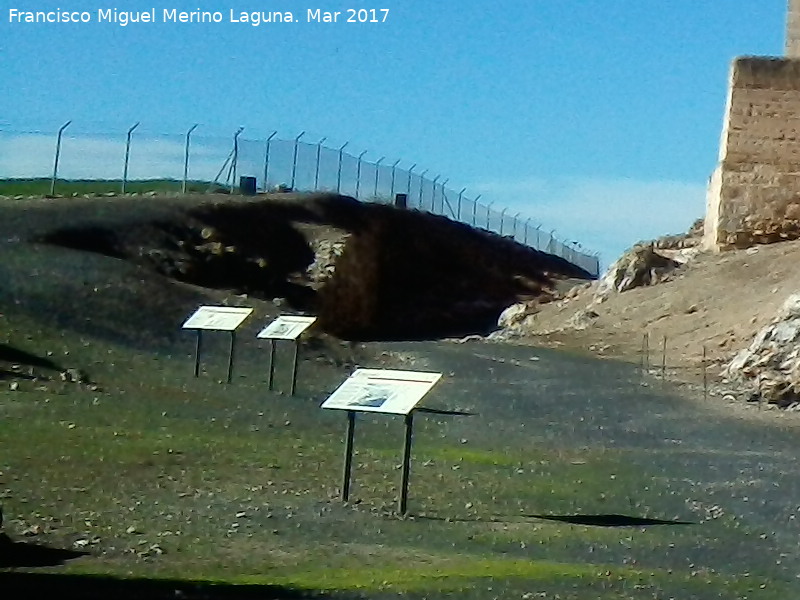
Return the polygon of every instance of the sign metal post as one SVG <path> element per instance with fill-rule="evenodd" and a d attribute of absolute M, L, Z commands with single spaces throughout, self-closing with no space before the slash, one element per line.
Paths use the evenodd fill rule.
<path fill-rule="evenodd" d="M 413 413 L 417 405 L 441 377 L 441 373 L 370 369 L 357 369 L 321 406 L 326 409 L 346 410 L 348 414 L 348 427 L 346 439 L 341 496 L 343 501 L 348 501 L 350 495 L 351 483 L 355 411 L 405 416 L 405 435 L 400 496 L 398 500 L 398 512 L 403 515 L 407 514 L 413 432 Z M 431 411 L 449 415 L 447 411 Z"/>
<path fill-rule="evenodd" d="M 407 513 L 408 494 L 411 456 L 411 450 L 413 435 L 413 410 L 405 415 L 405 433 L 404 450 L 402 468 L 401 493 L 398 506 L 399 513 L 403 515 Z"/>
<path fill-rule="evenodd" d="M 351 479 L 354 433 L 355 425 L 355 411 L 347 411 L 348 421 L 348 425 L 345 450 L 343 473 L 342 494 L 342 502 L 348 502 L 349 499 Z"/>
<path fill-rule="evenodd" d="M 218 306 L 201 306 L 183 323 L 182 329 L 195 330 L 197 335 L 195 349 L 194 377 L 199 377 L 202 345 L 202 330 L 227 331 L 230 335 L 230 341 L 228 357 L 227 382 L 231 384 L 234 364 L 235 331 L 253 311 L 253 308 Z"/>
<path fill-rule="evenodd" d="M 299 351 L 299 336 L 316 321 L 316 317 L 293 315 L 281 315 L 269 324 L 256 336 L 260 339 L 270 339 L 270 357 L 269 366 L 268 389 L 272 391 L 274 378 L 276 347 L 276 341 L 281 340 L 294 341 L 294 350 L 292 366 L 290 395 L 294 395 L 296 389 Z"/>

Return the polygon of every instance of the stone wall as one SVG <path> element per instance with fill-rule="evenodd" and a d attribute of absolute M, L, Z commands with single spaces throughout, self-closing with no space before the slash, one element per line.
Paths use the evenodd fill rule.
<path fill-rule="evenodd" d="M 792 58 L 800 58 L 800 0 L 788 0 L 788 10 L 785 51 L 786 56 Z"/>
<path fill-rule="evenodd" d="M 704 247 L 721 250 L 800 237 L 800 60 L 762 57 L 739 57 L 732 64 L 725 119 L 720 147 L 719 165 L 709 182 L 704 237 Z"/>

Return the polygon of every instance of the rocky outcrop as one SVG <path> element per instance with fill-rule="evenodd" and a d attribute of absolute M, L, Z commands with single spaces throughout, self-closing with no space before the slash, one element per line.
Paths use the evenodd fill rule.
<path fill-rule="evenodd" d="M 752 400 L 761 400 L 784 407 L 800 402 L 800 294 L 794 294 L 788 298 L 771 324 L 760 331 L 748 348 L 738 353 L 728 365 L 724 373 L 729 379 L 746 382 L 753 390 Z"/>
<path fill-rule="evenodd" d="M 498 326 L 504 335 L 508 336 L 516 334 L 522 334 L 532 328 L 534 324 L 535 314 L 538 312 L 539 302 L 534 300 L 516 303 L 510 306 L 501 313 L 498 319 Z"/>
<path fill-rule="evenodd" d="M 314 259 L 312 263 L 306 270 L 306 276 L 310 282 L 311 287 L 316 290 L 321 287 L 334 276 L 337 260 L 342 254 L 350 234 L 344 234 L 340 235 L 337 239 L 318 239 L 310 241 L 310 245 L 314 253 Z"/>
<path fill-rule="evenodd" d="M 655 252 L 653 245 L 639 245 L 626 252 L 613 264 L 599 281 L 596 290 L 596 295 L 600 297 L 616 292 L 623 292 L 637 287 L 656 284 L 664 280 L 666 276 L 680 264 Z"/>

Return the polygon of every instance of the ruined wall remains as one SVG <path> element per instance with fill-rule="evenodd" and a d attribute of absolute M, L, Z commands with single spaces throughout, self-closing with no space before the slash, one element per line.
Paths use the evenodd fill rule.
<path fill-rule="evenodd" d="M 720 148 L 719 164 L 709 183 L 703 245 L 715 251 L 800 237 L 800 58 L 740 57 L 732 65 L 725 120 Z M 796 46 L 800 57 L 800 34 L 796 40 L 792 37 L 792 15 L 800 20 L 800 0 L 790 0 L 790 26 L 787 30 L 787 48 Z"/>

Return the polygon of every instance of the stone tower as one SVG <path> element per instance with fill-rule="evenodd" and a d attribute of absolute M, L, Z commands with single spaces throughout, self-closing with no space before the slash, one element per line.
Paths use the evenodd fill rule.
<path fill-rule="evenodd" d="M 788 0 L 788 12 L 786 30 L 785 55 L 789 58 L 800 58 L 800 0 Z"/>
<path fill-rule="evenodd" d="M 780 58 L 749 56 L 735 58 L 732 64 L 718 166 L 711 177 L 708 192 L 704 244 L 709 249 L 722 250 L 800 238 L 800 0 L 788 0 L 786 31 L 785 56 Z"/>

